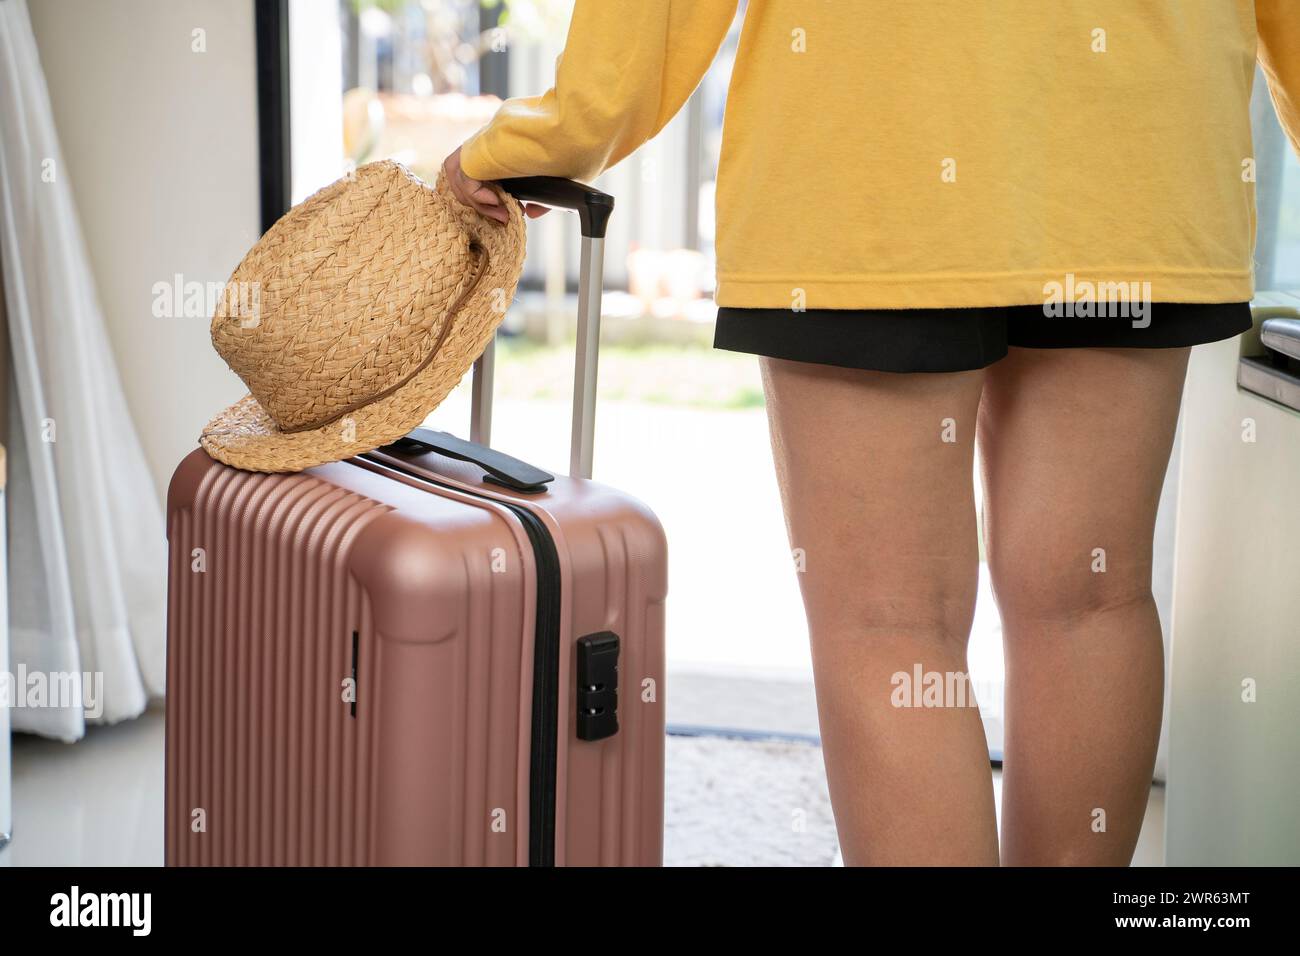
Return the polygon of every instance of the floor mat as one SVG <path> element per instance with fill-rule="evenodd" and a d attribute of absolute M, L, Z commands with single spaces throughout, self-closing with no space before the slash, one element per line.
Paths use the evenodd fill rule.
<path fill-rule="evenodd" d="M 806 743 L 766 740 L 670 736 L 666 744 L 665 866 L 832 866 L 836 860 L 837 843 L 820 748 Z"/>

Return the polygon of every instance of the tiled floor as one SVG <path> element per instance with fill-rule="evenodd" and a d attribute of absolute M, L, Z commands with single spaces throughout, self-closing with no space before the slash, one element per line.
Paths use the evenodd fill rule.
<path fill-rule="evenodd" d="M 671 736 L 668 745 L 665 862 L 671 865 L 831 865 L 835 859 L 836 843 L 818 747 L 805 741 L 748 741 L 710 737 Z M 163 718 L 153 711 L 137 721 L 92 729 L 86 739 L 74 746 L 21 735 L 14 745 L 14 842 L 0 854 L 0 865 L 159 865 L 162 861 L 163 766 Z M 774 713 L 781 711 L 783 729 L 814 735 L 816 717 L 809 719 L 810 691 L 806 686 L 772 686 L 759 696 L 744 684 L 684 674 L 674 681 L 675 718 L 679 724 L 716 722 L 719 713 L 769 730 Z M 1163 789 L 1154 788 L 1134 865 L 1160 865 L 1163 858 Z M 765 712 L 748 719 L 741 700 L 763 699 Z"/>
<path fill-rule="evenodd" d="M 83 741 L 72 745 L 25 735 L 15 736 L 13 750 L 13 841 L 0 855 L 0 865 L 19 866 L 44 865 L 104 866 L 109 865 L 162 865 L 163 773 L 163 716 L 152 710 L 139 719 L 108 727 L 93 727 Z"/>

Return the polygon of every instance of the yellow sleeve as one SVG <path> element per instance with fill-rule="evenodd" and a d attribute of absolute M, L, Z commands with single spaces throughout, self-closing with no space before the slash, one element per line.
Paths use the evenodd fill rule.
<path fill-rule="evenodd" d="M 1258 59 L 1266 77 L 1278 117 L 1297 155 L 1300 156 L 1300 4 L 1293 0 L 1256 0 L 1256 16 L 1258 39 Z"/>
<path fill-rule="evenodd" d="M 540 96 L 506 100 L 490 123 L 463 144 L 461 166 L 470 177 L 485 180 L 527 175 L 551 175 L 590 181 L 658 133 L 687 101 L 712 62 L 735 15 L 739 0 L 576 0 L 564 51 L 557 60 L 555 86 Z"/>

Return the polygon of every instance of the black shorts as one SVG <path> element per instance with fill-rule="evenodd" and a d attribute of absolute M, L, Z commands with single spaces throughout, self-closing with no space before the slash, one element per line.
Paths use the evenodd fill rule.
<path fill-rule="evenodd" d="M 1249 302 L 1223 304 L 1152 303 L 1139 328 L 1131 317 L 1050 317 L 1041 305 L 1000 307 L 885 310 L 811 310 L 798 313 L 788 309 L 719 308 L 713 346 L 720 349 L 835 366 L 894 372 L 950 372 L 983 368 L 1007 355 L 1009 345 L 1027 348 L 1165 348 L 1184 347 L 1233 337 L 1252 327 Z"/>

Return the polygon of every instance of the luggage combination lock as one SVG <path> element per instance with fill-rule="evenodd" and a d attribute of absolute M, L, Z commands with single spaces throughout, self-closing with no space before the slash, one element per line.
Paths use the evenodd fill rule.
<path fill-rule="evenodd" d="M 611 632 L 600 632 L 579 638 L 577 642 L 577 703 L 576 726 L 578 739 L 592 741 L 610 737 L 617 733 L 618 673 L 619 637 Z"/>

